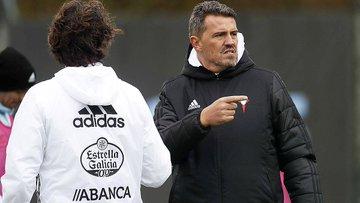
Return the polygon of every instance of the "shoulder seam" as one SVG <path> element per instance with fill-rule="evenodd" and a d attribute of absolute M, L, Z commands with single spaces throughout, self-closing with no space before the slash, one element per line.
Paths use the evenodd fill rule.
<path fill-rule="evenodd" d="M 184 77 L 183 76 L 181 73 L 180 75 L 176 76 L 175 77 L 168 80 L 163 83 L 162 88 L 163 88 L 168 84 L 180 78 L 180 77 Z"/>
<path fill-rule="evenodd" d="M 267 72 L 272 74 L 275 75 L 274 71 L 272 70 L 265 69 L 265 68 L 254 67 L 251 69 L 255 69 L 261 71 Z"/>

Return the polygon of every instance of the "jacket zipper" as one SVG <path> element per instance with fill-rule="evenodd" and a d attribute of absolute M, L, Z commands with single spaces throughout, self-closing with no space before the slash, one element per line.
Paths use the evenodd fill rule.
<path fill-rule="evenodd" d="M 218 177 L 218 184 L 220 195 L 220 202 L 222 203 L 223 201 L 223 193 L 222 182 L 222 178 L 221 161 L 221 156 L 219 140 L 217 136 L 216 137 L 216 155 L 217 161 Z"/>
<path fill-rule="evenodd" d="M 222 178 L 221 160 L 221 150 L 219 138 L 220 137 L 216 136 L 216 155 L 217 159 L 218 177 L 218 181 L 220 196 L 220 202 L 223 203 L 224 199 L 223 194 Z M 220 80 L 221 78 L 219 73 L 215 74 L 214 73 L 216 80 Z M 221 95 L 220 90 L 218 85 L 216 92 L 217 90 L 218 95 Z"/>

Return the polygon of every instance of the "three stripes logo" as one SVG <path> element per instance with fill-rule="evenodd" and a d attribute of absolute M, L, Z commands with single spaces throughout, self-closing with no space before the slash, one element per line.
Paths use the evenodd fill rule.
<path fill-rule="evenodd" d="M 89 127 L 98 127 L 102 128 L 107 127 L 114 128 L 118 127 L 119 128 L 123 128 L 125 125 L 124 119 L 120 117 L 116 117 L 117 113 L 113 107 L 112 105 L 101 106 L 89 105 L 83 108 L 79 111 L 78 112 L 80 116 L 81 117 L 76 117 L 73 121 L 73 123 L 74 127 L 78 128 Z"/>
<path fill-rule="evenodd" d="M 188 108 L 189 111 L 195 109 L 200 108 L 200 106 L 195 99 L 191 102 L 191 103 Z"/>

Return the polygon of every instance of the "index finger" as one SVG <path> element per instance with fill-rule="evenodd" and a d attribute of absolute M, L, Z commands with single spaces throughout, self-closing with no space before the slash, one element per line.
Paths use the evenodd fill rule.
<path fill-rule="evenodd" d="M 222 101 L 227 103 L 238 102 L 244 100 L 248 100 L 248 97 L 245 95 L 231 95 L 233 96 L 228 96 L 220 98 L 221 100 Z"/>

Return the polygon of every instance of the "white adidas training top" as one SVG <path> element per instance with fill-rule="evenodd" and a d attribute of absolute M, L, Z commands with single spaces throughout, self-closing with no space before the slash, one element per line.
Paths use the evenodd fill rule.
<path fill-rule="evenodd" d="M 3 203 L 28 203 L 35 189 L 35 177 L 39 172 L 41 181 L 41 203 L 95 202 L 103 203 L 118 202 L 141 202 L 140 184 L 150 187 L 159 187 L 165 182 L 171 172 L 171 164 L 169 151 L 165 147 L 155 126 L 150 112 L 139 90 L 118 78 L 111 67 L 106 67 L 97 62 L 94 66 L 82 67 L 67 67 L 56 73 L 54 78 L 38 84 L 31 88 L 25 96 L 17 113 L 7 149 L 6 172 L 1 179 L 3 186 Z"/>

